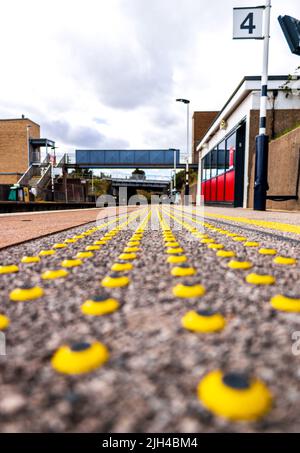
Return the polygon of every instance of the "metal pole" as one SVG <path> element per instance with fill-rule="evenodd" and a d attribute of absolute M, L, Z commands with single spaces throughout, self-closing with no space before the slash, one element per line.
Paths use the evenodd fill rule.
<path fill-rule="evenodd" d="M 176 181 L 177 163 L 176 161 L 177 157 L 177 151 L 178 150 L 174 149 L 174 191 L 176 191 Z"/>
<path fill-rule="evenodd" d="M 187 141 L 186 160 L 186 176 L 185 191 L 185 195 L 188 196 L 189 194 L 189 101 L 187 104 Z"/>
<path fill-rule="evenodd" d="M 264 42 L 263 63 L 263 67 L 261 85 L 260 119 L 259 122 L 259 134 L 256 138 L 256 150 L 255 173 L 254 196 L 254 210 L 265 211 L 266 209 L 266 205 L 268 185 L 268 156 L 269 138 L 266 134 L 267 118 L 268 83 L 269 48 L 270 36 L 271 1 L 272 0 L 266 0 L 265 17 L 265 31 Z"/>

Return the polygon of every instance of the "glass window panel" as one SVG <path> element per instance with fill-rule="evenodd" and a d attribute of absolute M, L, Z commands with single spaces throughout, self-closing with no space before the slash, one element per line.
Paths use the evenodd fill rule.
<path fill-rule="evenodd" d="M 211 176 L 212 178 L 217 176 L 217 148 L 211 152 Z"/>
<path fill-rule="evenodd" d="M 220 143 L 218 147 L 218 156 L 217 173 L 218 175 L 223 174 L 225 171 L 225 158 L 226 154 L 225 141 L 224 141 Z"/>

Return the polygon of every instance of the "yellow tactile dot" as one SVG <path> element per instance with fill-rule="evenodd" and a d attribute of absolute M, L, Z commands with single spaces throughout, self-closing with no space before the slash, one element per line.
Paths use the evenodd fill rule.
<path fill-rule="evenodd" d="M 56 251 L 54 250 L 43 250 L 39 252 L 39 256 L 52 256 L 56 254 Z"/>
<path fill-rule="evenodd" d="M 229 258 L 237 256 L 235 255 L 237 254 L 233 251 L 229 251 L 221 250 L 216 253 L 217 258 L 218 257 L 225 258 Z"/>
<path fill-rule="evenodd" d="M 10 322 L 9 318 L 4 315 L 0 314 L 0 332 L 2 329 L 2 331 L 8 328 L 8 327 L 10 323 Z"/>
<path fill-rule="evenodd" d="M 246 242 L 247 240 L 247 238 L 242 236 L 237 236 L 233 238 L 233 241 L 238 242 Z"/>
<path fill-rule="evenodd" d="M 21 263 L 31 264 L 32 263 L 36 263 L 40 262 L 40 257 L 38 256 L 25 256 L 21 259 Z"/>
<path fill-rule="evenodd" d="M 62 261 L 61 266 L 65 268 L 71 268 L 80 266 L 84 263 L 79 259 L 66 259 Z"/>
<path fill-rule="evenodd" d="M 250 378 L 241 374 L 233 373 L 225 375 L 218 369 L 205 376 L 198 385 L 198 397 L 202 404 L 214 414 L 234 421 L 253 420 L 257 420 L 266 414 L 270 409 L 272 402 L 272 395 L 264 383 L 256 378 Z"/>
<path fill-rule="evenodd" d="M 196 270 L 192 267 L 188 265 L 186 265 L 182 264 L 184 265 L 174 267 L 171 271 L 171 275 L 177 277 L 181 277 L 192 276 L 196 274 Z"/>
<path fill-rule="evenodd" d="M 250 269 L 254 266 L 253 265 L 251 262 L 245 261 L 241 261 L 231 260 L 227 265 L 229 268 L 234 269 Z"/>
<path fill-rule="evenodd" d="M 246 241 L 243 245 L 246 247 L 259 247 L 260 244 L 257 242 Z"/>
<path fill-rule="evenodd" d="M 120 260 L 126 260 L 124 261 L 130 260 L 128 261 L 133 260 L 137 258 L 137 255 L 134 253 L 122 253 L 119 257 Z"/>
<path fill-rule="evenodd" d="M 165 247 L 176 248 L 180 246 L 180 245 L 179 243 L 174 241 L 175 242 L 167 242 L 165 243 Z"/>
<path fill-rule="evenodd" d="M 77 241 L 77 239 L 73 238 L 69 239 L 67 239 L 64 241 L 66 244 L 70 244 L 78 242 Z"/>
<path fill-rule="evenodd" d="M 93 244 L 96 246 L 106 245 L 107 243 L 107 241 L 105 240 L 97 240 L 96 242 L 95 240 Z"/>
<path fill-rule="evenodd" d="M 120 272 L 129 271 L 133 269 L 133 264 L 124 262 L 117 262 L 112 265 L 111 270 L 115 272 Z"/>
<path fill-rule="evenodd" d="M 90 258 L 94 256 L 94 253 L 90 251 L 85 251 L 87 252 L 78 252 L 76 256 L 76 258 L 81 259 L 85 259 Z"/>
<path fill-rule="evenodd" d="M 82 235 L 76 235 L 75 234 L 74 239 L 82 239 L 86 236 Z"/>
<path fill-rule="evenodd" d="M 43 296 L 44 292 L 43 288 L 39 287 L 30 287 L 22 286 L 24 287 L 17 288 L 14 290 L 10 292 L 9 296 L 10 300 L 18 302 L 34 300 L 39 298 Z"/>
<path fill-rule="evenodd" d="M 101 316 L 109 314 L 114 312 L 118 310 L 120 306 L 120 304 L 117 300 L 106 295 L 100 295 L 102 296 L 92 298 L 85 301 L 81 308 L 82 313 L 86 315 L 95 316 Z"/>
<path fill-rule="evenodd" d="M 187 261 L 187 257 L 184 255 L 181 255 L 177 256 L 169 256 L 167 260 L 168 263 L 171 264 L 176 264 L 183 263 Z"/>
<path fill-rule="evenodd" d="M 125 247 L 123 251 L 125 252 L 123 253 L 135 253 L 140 251 L 140 248 L 136 247 Z"/>
<path fill-rule="evenodd" d="M 173 294 L 175 297 L 182 298 L 193 298 L 205 296 L 204 295 L 206 291 L 205 289 L 202 285 L 196 284 L 197 285 L 191 284 L 192 285 L 187 284 L 179 284 L 173 288 Z"/>
<path fill-rule="evenodd" d="M 47 280 L 57 279 L 67 277 L 69 274 L 69 272 L 63 269 L 58 269 L 60 270 L 49 270 L 45 272 L 41 275 L 42 279 Z"/>
<path fill-rule="evenodd" d="M 6 274 L 17 273 L 19 271 L 19 267 L 16 265 L 2 265 L 4 266 L 0 266 L 0 274 Z"/>
<path fill-rule="evenodd" d="M 203 244 L 211 244 L 215 243 L 215 240 L 214 239 L 206 238 L 207 239 L 202 239 L 201 242 Z"/>
<path fill-rule="evenodd" d="M 91 246 L 86 246 L 85 250 L 88 251 L 97 251 L 101 249 L 102 248 L 98 245 L 89 245 Z"/>
<path fill-rule="evenodd" d="M 226 322 L 223 316 L 219 313 L 215 313 L 211 311 L 190 311 L 182 318 L 181 322 L 183 327 L 188 330 L 195 332 L 204 333 L 210 333 L 220 331 L 224 329 Z"/>
<path fill-rule="evenodd" d="M 173 254 L 175 255 L 183 253 L 185 251 L 181 248 L 180 247 L 176 248 L 168 248 L 166 251 L 167 254 L 173 255 Z"/>
<path fill-rule="evenodd" d="M 270 301 L 272 307 L 278 310 L 289 312 L 300 312 L 300 298 L 294 298 L 282 295 L 275 295 Z"/>
<path fill-rule="evenodd" d="M 275 264 L 282 265 L 293 265 L 297 264 L 297 260 L 293 258 L 284 257 L 280 256 L 276 257 L 273 261 Z"/>
<path fill-rule="evenodd" d="M 101 285 L 104 287 L 113 288 L 117 287 L 121 287 L 128 286 L 129 282 L 130 284 L 130 279 L 126 276 L 121 276 L 117 273 L 112 273 L 111 275 L 107 276 L 102 280 Z"/>
<path fill-rule="evenodd" d="M 236 237 L 239 235 L 235 233 L 228 232 L 226 235 L 229 237 L 234 238 L 232 237 Z"/>
<path fill-rule="evenodd" d="M 263 255 L 275 255 L 277 254 L 277 250 L 268 248 L 262 248 L 257 252 Z"/>
<path fill-rule="evenodd" d="M 62 346 L 54 355 L 51 361 L 52 367 L 58 372 L 66 374 L 81 374 L 91 372 L 98 368 L 106 362 L 108 361 L 109 355 L 107 348 L 102 344 L 98 342 L 91 343 L 81 343 L 71 346 Z"/>
<path fill-rule="evenodd" d="M 127 244 L 128 247 L 138 247 L 140 245 L 140 241 L 129 241 Z"/>
<path fill-rule="evenodd" d="M 54 244 L 53 247 L 55 249 L 61 249 L 69 247 L 66 245 L 68 244 L 60 243 L 56 243 L 58 244 Z"/>
<path fill-rule="evenodd" d="M 270 275 L 261 275 L 253 273 L 251 274 L 249 274 L 246 278 L 246 282 L 251 284 L 258 285 L 271 285 L 275 283 L 276 281 L 275 277 L 274 277 Z"/>
<path fill-rule="evenodd" d="M 208 247 L 209 249 L 218 250 L 224 249 L 225 246 L 221 244 L 218 244 L 214 243 L 212 244 L 208 244 Z"/>

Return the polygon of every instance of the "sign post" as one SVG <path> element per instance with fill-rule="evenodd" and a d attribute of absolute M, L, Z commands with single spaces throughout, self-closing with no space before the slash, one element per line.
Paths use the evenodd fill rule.
<path fill-rule="evenodd" d="M 259 134 L 256 138 L 255 178 L 254 189 L 254 210 L 266 211 L 266 206 L 268 183 L 268 158 L 269 138 L 266 133 L 268 88 L 268 75 L 269 53 L 270 30 L 271 0 L 267 0 L 266 5 L 254 8 L 234 8 L 234 39 L 264 39 L 263 62 L 263 67 L 261 83 L 261 96 L 260 109 Z M 264 35 L 263 32 L 263 10 L 265 11 L 264 26 Z"/>

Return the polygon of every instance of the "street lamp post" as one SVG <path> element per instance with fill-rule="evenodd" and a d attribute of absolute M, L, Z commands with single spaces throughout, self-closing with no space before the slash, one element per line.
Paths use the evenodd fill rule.
<path fill-rule="evenodd" d="M 186 159 L 186 172 L 185 191 L 185 196 L 189 196 L 189 109 L 190 101 L 186 99 L 176 99 L 176 102 L 181 102 L 187 105 L 187 140 Z"/>

